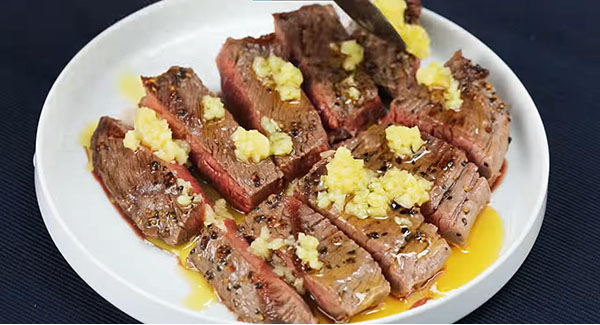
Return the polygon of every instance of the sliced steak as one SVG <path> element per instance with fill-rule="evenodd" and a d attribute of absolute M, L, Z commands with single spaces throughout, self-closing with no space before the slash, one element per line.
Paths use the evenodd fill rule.
<path fill-rule="evenodd" d="M 155 238 L 160 238 L 169 245 L 175 245 L 185 242 L 200 231 L 206 199 L 198 183 L 183 166 L 167 163 L 159 159 L 148 149 L 141 147 L 134 151 L 123 146 L 124 135 L 132 128 L 119 121 L 109 117 L 102 117 L 94 134 L 91 141 L 92 159 L 95 173 L 103 185 L 111 200 L 125 216 L 131 219 L 144 236 Z M 204 198 L 203 202 L 196 202 L 184 207 L 177 203 L 177 197 L 183 193 L 177 183 L 177 177 L 190 182 L 194 193 Z"/>
<path fill-rule="evenodd" d="M 491 195 L 489 186 L 485 178 L 479 176 L 475 165 L 467 161 L 466 154 L 461 150 L 439 139 L 425 133 L 421 134 L 426 143 L 411 157 L 403 160 L 399 158 L 389 149 L 384 130 L 391 124 L 385 123 L 373 126 L 356 137 L 342 144 L 353 152 L 353 156 L 364 158 L 366 167 L 383 172 L 393 166 L 423 177 L 434 184 L 430 192 L 430 201 L 424 204 L 421 209 L 427 220 L 437 226 L 442 236 L 450 242 L 461 246 L 465 245 L 471 228 L 480 212 L 489 201 Z"/>
<path fill-rule="evenodd" d="M 341 230 L 349 237 L 371 254 L 380 265 L 386 278 L 390 282 L 392 294 L 399 297 L 405 297 L 435 275 L 443 266 L 450 253 L 450 249 L 446 241 L 436 233 L 437 228 L 433 225 L 423 222 L 424 218 L 417 208 L 407 209 L 395 206 L 396 210 L 392 209 L 386 218 L 371 218 L 361 219 L 347 213 L 337 211 L 332 207 L 328 209 L 319 209 L 317 203 L 317 198 L 321 176 L 327 174 L 326 165 L 330 160 L 329 156 L 316 164 L 306 176 L 301 179 L 296 190 L 296 197 L 303 200 L 316 210 L 327 217 Z M 401 225 L 395 222 L 396 217 L 406 220 Z"/>
<path fill-rule="evenodd" d="M 172 67 L 165 73 L 156 77 L 141 77 L 147 94 L 140 103 L 158 112 L 169 124 L 175 136 L 184 139 L 191 145 L 191 157 L 202 174 L 208 178 L 216 189 L 223 195 L 232 206 L 247 212 L 263 200 L 270 194 L 281 190 L 283 174 L 275 165 L 271 159 L 265 159 L 258 163 L 248 163 L 238 160 L 234 152 L 235 148 L 233 142 L 230 138 L 239 125 L 226 109 L 224 117 L 207 121 L 203 117 L 204 108 L 201 102 L 203 95 L 209 95 L 214 96 L 190 68 Z"/>
<path fill-rule="evenodd" d="M 295 198 L 272 196 L 249 215 L 239 229 L 249 237 L 259 237 L 262 227 L 267 226 L 272 239 L 279 238 L 297 237 L 299 232 L 315 237 L 319 240 L 318 250 L 320 254 L 319 259 L 324 265 L 319 271 L 303 267 L 294 255 L 293 249 L 281 249 L 276 252 L 279 258 L 273 258 L 272 263 L 278 263 L 281 268 L 289 265 L 281 265 L 281 261 L 292 261 L 294 273 L 302 278 L 304 287 L 311 295 L 321 310 L 337 322 L 346 322 L 352 316 L 383 301 L 390 291 L 389 283 L 385 279 L 378 264 L 374 261 L 371 255 L 335 227 L 330 221 Z"/>
<path fill-rule="evenodd" d="M 407 96 L 418 84 L 415 77 L 420 65 L 420 60 L 413 55 L 407 52 L 402 48 L 380 38 L 359 27 L 352 35 L 364 47 L 364 57 L 366 70 L 373 79 L 375 83 L 383 89 L 387 95 L 393 98 Z"/>
<path fill-rule="evenodd" d="M 318 113 L 302 91 L 299 101 L 287 101 L 281 100 L 279 93 L 272 87 L 265 86 L 258 78 L 251 67 L 256 57 L 268 57 L 272 54 L 287 59 L 276 41 L 274 33 L 260 38 L 227 39 L 217 58 L 217 65 L 221 74 L 222 95 L 229 108 L 236 118 L 244 127 L 257 129 L 263 133 L 268 134 L 261 126 L 261 119 L 266 118 L 275 120 L 284 132 L 292 138 L 293 150 L 289 155 L 279 156 L 274 156 L 274 160 L 277 165 L 284 173 L 286 179 L 290 180 L 306 173 L 315 162 L 319 160 L 319 153 L 328 149 L 327 135 L 324 130 Z"/>
<path fill-rule="evenodd" d="M 361 27 L 357 27 L 352 36 L 364 47 L 364 63 L 366 70 L 373 79 L 377 85 L 384 89 L 387 95 L 393 98 L 406 96 L 410 93 L 412 89 L 418 86 L 416 79 L 416 73 L 420 65 L 420 60 L 410 53 L 406 52 L 404 48 L 382 39 L 370 33 Z M 422 7 L 421 6 L 420 0 L 408 0 L 404 18 L 407 23 L 414 24 L 418 24 Z"/>
<path fill-rule="evenodd" d="M 267 264 L 260 258 L 250 253 L 248 244 L 238 231 L 234 222 L 230 219 L 225 221 L 225 230 L 213 225 L 202 229 L 199 240 L 188 258 L 188 262 L 203 275 L 215 289 L 222 301 L 238 316 L 240 321 L 256 323 L 316 323 L 316 319 L 308 306 L 295 290 L 279 278 Z"/>
<path fill-rule="evenodd" d="M 413 92 L 411 96 L 396 99 L 392 102 L 388 119 L 395 122 L 409 126 L 417 125 L 423 131 L 443 139 L 465 151 L 470 161 L 477 165 L 482 176 L 486 177 L 491 185 L 499 175 L 508 146 L 510 115 L 506 108 L 506 104 L 499 99 L 492 85 L 487 82 L 488 71 L 480 66 L 463 57 L 460 50 L 445 64 L 451 70 L 454 77 L 460 84 L 461 96 L 463 103 L 459 111 L 445 110 L 439 100 L 441 94 L 437 91 L 429 92 L 423 87 Z"/>
<path fill-rule="evenodd" d="M 330 132 L 330 137 L 335 140 L 346 138 L 354 135 L 361 129 L 384 115 L 385 111 L 380 100 L 376 86 L 361 64 L 352 72 L 345 71 L 342 66 L 345 56 L 339 52 L 339 43 L 351 39 L 331 5 L 309 5 L 292 12 L 274 14 L 275 30 L 277 37 L 281 42 L 289 56 L 301 70 L 305 79 L 304 88 L 315 106 L 319 111 L 324 124 Z M 360 91 L 360 97 L 354 99 L 347 93 L 351 83 Z M 352 75 L 354 81 L 349 83 L 347 78 Z"/>

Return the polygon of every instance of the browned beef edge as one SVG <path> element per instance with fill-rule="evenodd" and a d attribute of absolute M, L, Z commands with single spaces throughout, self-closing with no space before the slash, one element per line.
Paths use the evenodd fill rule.
<path fill-rule="evenodd" d="M 238 316 L 241 321 L 257 323 L 316 323 L 316 319 L 308 306 L 304 301 L 293 289 L 274 274 L 271 268 L 261 259 L 250 253 L 248 244 L 238 231 L 233 220 L 225 220 L 225 230 L 213 225 L 204 228 L 196 245 L 188 258 L 188 262 L 201 273 L 215 289 L 222 301 L 226 305 Z"/>
<path fill-rule="evenodd" d="M 252 63 L 256 57 L 266 57 L 273 55 L 286 58 L 275 38 L 274 33 L 257 38 L 248 37 L 241 39 L 228 38 L 222 48 L 217 58 L 217 64 L 221 77 L 222 94 L 227 106 L 244 127 L 256 129 L 267 135 L 261 124 L 261 119 L 265 117 L 275 120 L 281 127 L 283 131 L 291 137 L 293 144 L 293 150 L 289 155 L 279 156 L 274 156 L 274 160 L 277 165 L 284 173 L 286 179 L 291 180 L 306 173 L 319 158 L 319 153 L 328 149 L 327 136 L 324 130 L 318 113 L 302 91 L 299 101 L 282 101 L 278 93 L 273 87 L 264 85 L 256 76 L 252 68 Z"/>
<path fill-rule="evenodd" d="M 371 254 L 378 263 L 391 286 L 391 293 L 396 296 L 403 297 L 418 289 L 438 272 L 443 266 L 450 253 L 450 249 L 446 241 L 437 234 L 437 229 L 434 225 L 423 222 L 424 218 L 417 208 L 391 210 L 387 218 L 372 218 L 360 219 L 342 212 L 338 212 L 332 207 L 325 209 L 319 208 L 317 204 L 317 195 L 321 176 L 326 173 L 326 164 L 330 158 L 325 158 L 314 166 L 309 173 L 301 179 L 296 190 L 295 196 L 329 219 L 344 233 Z M 396 224 L 395 217 L 406 218 L 410 223 L 402 225 Z"/>
<path fill-rule="evenodd" d="M 491 195 L 489 186 L 485 178 L 480 176 L 475 165 L 467 161 L 466 154 L 461 150 L 443 141 L 425 133 L 421 134 L 426 143 L 410 157 L 402 158 L 398 157 L 388 147 L 384 130 L 392 124 L 384 122 L 378 125 L 374 125 L 354 138 L 341 144 L 350 149 L 355 157 L 359 157 L 365 160 L 366 167 L 383 172 L 394 167 L 404 170 L 434 183 L 430 193 L 430 201 L 423 204 L 421 210 L 429 222 L 435 224 L 444 238 L 454 244 L 461 246 L 466 244 L 470 230 L 479 214 L 487 204 Z"/>
<path fill-rule="evenodd" d="M 322 120 L 330 135 L 330 141 L 336 142 L 354 135 L 360 130 L 386 114 L 379 97 L 377 89 L 373 81 L 366 73 L 362 64 L 353 72 L 356 83 L 356 87 L 361 93 L 361 97 L 357 102 L 345 96 L 344 87 L 341 82 L 352 73 L 344 70 L 341 65 L 345 57 L 331 49 L 330 44 L 338 44 L 351 38 L 340 22 L 338 17 L 331 5 L 307 5 L 295 11 L 274 14 L 275 30 L 278 39 L 291 59 L 301 70 L 305 79 L 304 88 L 313 103 L 321 115 Z"/>
<path fill-rule="evenodd" d="M 235 148 L 230 136 L 239 126 L 227 110 L 223 118 L 205 121 L 203 117 L 204 109 L 201 104 L 201 100 L 204 95 L 214 96 L 204 85 L 191 68 L 172 67 L 166 72 L 159 76 L 142 78 L 146 92 L 146 96 L 142 101 L 141 105 L 147 106 L 156 111 L 168 122 L 175 136 L 186 140 L 190 145 L 192 151 L 190 156 L 202 174 L 210 180 L 215 188 L 224 196 L 231 205 L 243 211 L 248 212 L 270 194 L 281 190 L 283 174 L 275 165 L 271 159 L 265 159 L 258 163 L 246 163 L 239 160 L 234 153 Z"/>
<path fill-rule="evenodd" d="M 389 283 L 384 279 L 379 266 L 373 259 L 371 255 L 340 231 L 325 217 L 294 198 L 271 195 L 268 200 L 262 203 L 251 213 L 247 217 L 240 227 L 242 233 L 249 238 L 255 238 L 259 236 L 262 228 L 266 225 L 270 231 L 271 238 L 287 238 L 291 235 L 297 238 L 299 232 L 315 237 L 320 243 L 318 248 L 319 254 L 319 260 L 324 264 L 320 270 L 314 270 L 299 261 L 290 247 L 278 250 L 269 263 L 285 267 L 290 263 L 284 261 L 291 261 L 293 273 L 302 278 L 304 286 L 321 310 L 332 319 L 338 322 L 348 321 L 350 317 L 368 308 L 379 304 L 390 292 Z"/>
<path fill-rule="evenodd" d="M 110 198 L 124 215 L 131 220 L 144 236 L 161 239 L 170 245 L 175 245 L 185 242 L 198 233 L 201 226 L 204 203 L 194 203 L 188 206 L 182 206 L 178 204 L 176 199 L 181 194 L 176 181 L 179 177 L 191 183 L 194 193 L 205 196 L 197 182 L 183 166 L 165 162 L 156 157 L 151 151 L 143 147 L 134 151 L 123 146 L 124 135 L 132 128 L 119 121 L 109 117 L 102 117 L 92 137 L 91 143 L 92 157 L 94 172 L 98 177 Z"/>

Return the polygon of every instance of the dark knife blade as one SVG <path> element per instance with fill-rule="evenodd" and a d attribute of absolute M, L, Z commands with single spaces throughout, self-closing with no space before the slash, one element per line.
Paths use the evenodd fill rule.
<path fill-rule="evenodd" d="M 405 43 L 395 29 L 391 24 L 376 6 L 372 4 L 370 0 L 334 0 L 336 4 L 344 10 L 351 18 L 368 31 L 385 40 L 398 44 L 404 49 L 405 47 Z"/>

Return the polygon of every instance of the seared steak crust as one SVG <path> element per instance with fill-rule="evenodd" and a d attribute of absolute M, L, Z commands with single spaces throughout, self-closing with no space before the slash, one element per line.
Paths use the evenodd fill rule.
<path fill-rule="evenodd" d="M 489 186 L 485 178 L 479 176 L 476 165 L 468 162 L 465 153 L 461 150 L 439 139 L 424 133 L 422 136 L 425 141 L 424 146 L 411 157 L 403 160 L 399 158 L 389 149 L 385 135 L 385 129 L 391 124 L 385 123 L 373 126 L 362 132 L 356 137 L 343 143 L 344 146 L 351 150 L 354 156 L 363 158 L 366 162 L 366 167 L 374 170 L 383 171 L 393 167 L 406 170 L 413 174 L 418 175 L 432 182 L 433 186 L 430 192 L 430 200 L 422 206 L 421 210 L 429 222 L 435 224 L 444 238 L 452 243 L 463 246 L 465 245 L 471 228 L 477 216 L 489 201 L 491 195 Z"/>
<path fill-rule="evenodd" d="M 463 104 L 459 111 L 445 110 L 439 100 L 441 94 L 437 91 L 429 92 L 423 87 L 412 92 L 410 96 L 397 98 L 391 103 L 390 112 L 387 118 L 391 121 L 409 126 L 419 125 L 420 130 L 445 140 L 465 151 L 470 161 L 477 165 L 482 176 L 486 177 L 491 185 L 498 176 L 508 147 L 510 115 L 506 108 L 506 104 L 498 98 L 494 89 L 486 80 L 489 71 L 463 57 L 461 51 L 457 51 L 454 55 L 445 65 L 451 70 L 454 77 L 459 82 Z"/>
<path fill-rule="evenodd" d="M 204 109 L 201 104 L 201 100 L 204 95 L 214 95 L 204 86 L 202 82 L 190 68 L 172 67 L 164 74 L 154 77 L 141 77 L 147 94 L 140 105 L 148 106 L 166 119 L 176 137 L 185 139 L 191 146 L 191 158 L 199 168 L 200 172 L 210 180 L 215 188 L 223 195 L 232 206 L 247 212 L 264 199 L 271 193 L 279 191 L 282 185 L 283 174 L 275 165 L 271 159 L 266 159 L 258 163 L 248 163 L 238 160 L 234 152 L 235 148 L 233 142 L 230 138 L 239 125 L 227 110 L 223 118 L 206 121 L 203 117 Z"/>
<path fill-rule="evenodd" d="M 301 179 L 296 190 L 296 197 L 302 200 L 319 212 L 327 217 L 341 230 L 349 237 L 371 254 L 381 267 L 382 271 L 391 286 L 391 293 L 396 296 L 402 297 L 406 296 L 436 274 L 443 266 L 450 253 L 450 249 L 446 241 L 436 233 L 437 228 L 433 225 L 424 223 L 424 217 L 417 208 L 391 210 L 387 218 L 373 218 L 361 219 L 343 212 L 336 211 L 333 207 L 326 209 L 319 209 L 317 203 L 317 197 L 321 176 L 327 174 L 326 165 L 330 158 L 328 157 L 316 164 L 306 176 Z M 402 225 L 395 223 L 395 217 L 405 218 L 409 222 Z"/>
<path fill-rule="evenodd" d="M 149 150 L 143 147 L 139 148 L 135 151 L 124 147 L 123 138 L 130 127 L 117 120 L 107 117 L 102 117 L 91 140 L 92 159 L 94 171 L 104 186 L 111 199 L 118 207 L 124 215 L 131 219 L 144 235 L 153 238 L 160 238 L 170 245 L 176 245 L 184 242 L 198 233 L 202 225 L 203 203 L 182 206 L 177 203 L 177 197 L 182 193 L 177 184 L 178 177 L 190 182 L 195 193 L 204 195 L 198 183 L 183 166 L 170 164 L 159 159 Z"/>
<path fill-rule="evenodd" d="M 202 229 L 199 240 L 188 258 L 188 263 L 202 273 L 215 289 L 222 301 L 238 316 L 240 321 L 256 323 L 316 323 L 316 319 L 303 299 L 288 285 L 275 275 L 270 267 L 261 259 L 248 252 L 248 244 L 237 231 L 235 224 L 232 220 L 226 220 L 226 231 L 212 225 Z"/>
<path fill-rule="evenodd" d="M 275 30 L 277 37 L 283 45 L 286 52 L 301 70 L 305 79 L 304 88 L 315 106 L 319 110 L 323 123 L 330 132 L 331 139 L 338 140 L 355 135 L 359 130 L 383 116 L 385 112 L 373 81 L 364 70 L 360 64 L 354 73 L 345 71 L 342 66 L 345 56 L 335 49 L 335 44 L 351 39 L 339 20 L 332 5 L 309 5 L 292 12 L 274 14 Z M 342 81 L 352 74 L 357 88 L 361 94 L 358 101 L 350 99 L 345 92 L 346 87 Z"/>
<path fill-rule="evenodd" d="M 366 70 L 373 79 L 376 84 L 382 88 L 389 96 L 393 98 L 405 96 L 411 92 L 411 90 L 418 86 L 415 76 L 420 64 L 420 60 L 402 48 L 380 38 L 368 32 L 362 28 L 357 28 L 352 36 L 364 47 L 364 57 Z"/>
<path fill-rule="evenodd" d="M 319 160 L 319 153 L 328 149 L 327 135 L 324 130 L 318 113 L 302 91 L 299 101 L 282 101 L 277 90 L 262 84 L 252 69 L 252 63 L 256 57 L 267 57 L 272 54 L 287 59 L 276 41 L 274 33 L 259 38 L 227 39 L 217 58 L 217 65 L 220 71 L 223 96 L 228 107 L 235 116 L 237 120 L 247 128 L 257 129 L 263 133 L 268 134 L 261 126 L 261 119 L 265 117 L 275 120 L 285 132 L 292 138 L 293 146 L 292 152 L 288 155 L 274 157 L 274 161 L 284 173 L 286 179 L 290 180 L 306 173 L 315 162 Z"/>
<path fill-rule="evenodd" d="M 350 317 L 372 306 L 379 304 L 390 293 L 390 286 L 383 276 L 380 268 L 371 255 L 340 231 L 326 218 L 296 199 L 287 197 L 279 197 L 272 195 L 255 210 L 249 214 L 240 228 L 243 233 L 250 238 L 259 236 L 262 227 L 266 225 L 270 230 L 271 238 L 286 238 L 291 235 L 295 237 L 300 232 L 313 236 L 319 240 L 318 250 L 320 254 L 319 259 L 324 265 L 319 271 L 304 267 L 296 258 L 293 251 L 289 249 L 281 249 L 276 253 L 280 256 L 284 254 L 284 258 L 273 258 L 272 264 L 287 260 L 296 262 L 292 265 L 295 274 L 303 279 L 304 286 L 316 302 L 320 309 L 337 322 L 343 322 L 348 321 Z"/>

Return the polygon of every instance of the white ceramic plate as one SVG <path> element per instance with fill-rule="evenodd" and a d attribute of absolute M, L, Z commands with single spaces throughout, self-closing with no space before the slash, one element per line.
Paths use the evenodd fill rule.
<path fill-rule="evenodd" d="M 85 170 L 86 158 L 76 138 L 86 124 L 104 115 L 123 117 L 122 111 L 134 105 L 119 92 L 118 81 L 124 73 L 140 75 L 157 75 L 172 65 L 191 66 L 212 90 L 219 91 L 219 77 L 214 60 L 225 37 L 257 36 L 273 31 L 271 13 L 296 9 L 307 2 L 232 0 L 222 1 L 172 0 L 155 4 L 133 14 L 104 31 L 77 54 L 58 77 L 47 98 L 39 122 L 36 146 L 36 189 L 41 211 L 48 229 L 58 248 L 76 272 L 95 290 L 114 305 L 140 321 L 155 323 L 230 322 L 236 319 L 223 305 L 216 302 L 201 312 L 191 311 L 182 304 L 191 287 L 177 270 L 174 258 L 140 240 L 118 214 L 90 173 Z M 432 59 L 444 61 L 457 49 L 463 49 L 464 55 L 492 71 L 490 81 L 495 85 L 500 96 L 509 103 L 513 119 L 511 126 L 512 141 L 507 156 L 509 164 L 508 172 L 500 188 L 493 193 L 491 205 L 499 212 L 505 226 L 505 240 L 499 259 L 475 279 L 443 298 L 431 301 L 419 308 L 378 320 L 378 322 L 453 322 L 477 308 L 499 290 L 517 270 L 532 247 L 543 219 L 549 167 L 548 148 L 543 125 L 533 102 L 523 85 L 506 64 L 485 45 L 460 27 L 431 11 L 424 10 L 422 20 L 432 39 Z"/>

